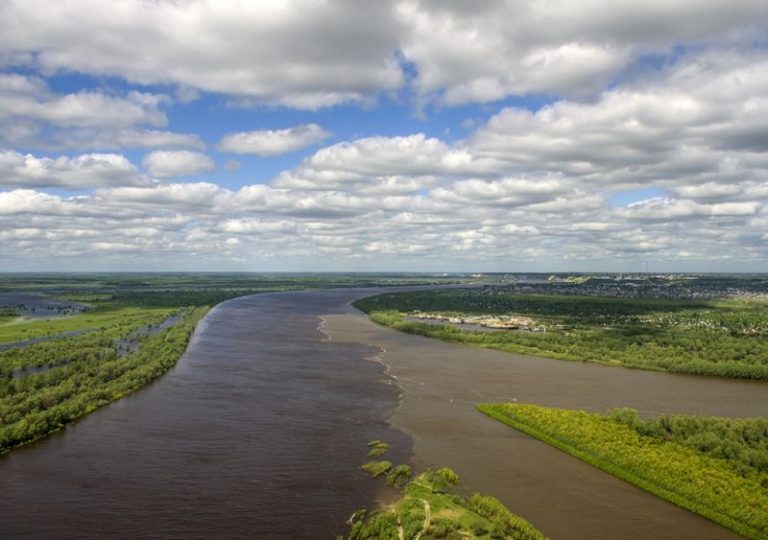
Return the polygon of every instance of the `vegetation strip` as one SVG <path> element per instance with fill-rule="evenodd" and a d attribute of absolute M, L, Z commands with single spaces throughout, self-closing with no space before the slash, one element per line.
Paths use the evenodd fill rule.
<path fill-rule="evenodd" d="M 697 513 L 748 537 L 763 539 L 768 537 L 768 419 L 737 420 L 705 417 L 669 416 L 643 421 L 630 409 L 618 409 L 607 415 L 521 404 L 478 404 L 481 412 L 675 504 Z"/>
<path fill-rule="evenodd" d="M 440 290 L 385 294 L 359 300 L 353 305 L 369 315 L 374 322 L 405 332 L 457 343 L 517 353 L 566 360 L 583 361 L 643 369 L 749 379 L 768 380 L 768 301 L 757 299 L 702 300 L 678 300 L 585 297 L 560 295 L 520 295 L 490 288 Z M 474 320 L 483 316 L 522 322 L 517 330 L 468 330 L 451 323 L 434 324 L 445 319 L 460 320 L 464 317 Z M 420 319 L 432 318 L 428 324 Z"/>

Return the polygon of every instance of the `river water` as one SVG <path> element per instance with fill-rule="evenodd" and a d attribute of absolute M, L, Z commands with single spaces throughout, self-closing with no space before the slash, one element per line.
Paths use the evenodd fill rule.
<path fill-rule="evenodd" d="M 631 406 L 648 413 L 662 411 L 741 416 L 768 416 L 768 384 L 664 374 L 542 359 L 452 345 L 379 327 L 349 306 L 348 302 L 376 291 L 356 289 L 265 294 L 231 301 L 217 307 L 205 318 L 177 367 L 151 386 L 97 412 L 47 440 L 0 457 L 0 536 L 14 538 L 332 538 L 347 531 L 344 521 L 357 508 L 372 505 L 386 494 L 360 471 L 369 439 L 382 438 L 393 444 L 392 461 L 410 460 L 418 469 L 433 465 L 455 467 L 470 488 L 493 494 L 555 539 L 736 538 L 726 529 L 635 488 L 546 445 L 487 418 L 474 410 L 476 401 L 517 401 L 602 411 L 614 406 Z"/>
<path fill-rule="evenodd" d="M 0 457 L 0 538 L 331 538 L 348 531 L 345 521 L 354 510 L 374 504 L 379 486 L 358 469 L 365 462 L 366 442 L 377 437 L 392 442 L 391 459 L 405 461 L 410 454 L 410 440 L 384 422 L 397 404 L 399 392 L 378 363 L 363 360 L 378 351 L 365 345 L 327 343 L 318 329 L 318 315 L 334 311 L 323 294 L 267 294 L 235 300 L 218 306 L 205 318 L 177 367 L 149 387 L 98 411 L 47 440 Z"/>

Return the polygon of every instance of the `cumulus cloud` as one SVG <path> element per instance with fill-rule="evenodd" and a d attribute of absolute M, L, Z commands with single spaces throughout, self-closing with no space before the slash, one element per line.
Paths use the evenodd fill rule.
<path fill-rule="evenodd" d="M 709 204 L 701 204 L 693 201 L 663 198 L 656 198 L 631 204 L 624 208 L 617 210 L 617 214 L 626 218 L 642 221 L 676 221 L 694 218 L 714 216 L 732 216 L 737 217 L 754 215 L 764 205 L 757 201 L 745 202 L 729 202 Z"/>
<path fill-rule="evenodd" d="M 0 152 L 0 186 L 10 188 L 23 186 L 27 187 L 42 188 L 46 187 L 83 188 L 102 186 L 141 186 L 150 184 L 148 179 L 139 173 L 135 166 L 124 156 L 115 154 L 85 154 L 72 157 L 61 156 L 55 158 L 39 157 L 10 150 Z"/>
<path fill-rule="evenodd" d="M 627 85 L 604 92 L 596 102 L 586 103 L 560 100 L 535 112 L 513 108 L 505 108 L 480 127 L 466 144 L 476 160 L 481 159 L 493 162 L 500 170 L 554 172 L 606 185 L 663 183 L 669 187 L 679 183 L 759 180 L 763 177 L 762 168 L 768 161 L 764 152 L 755 152 L 759 131 L 755 129 L 755 119 L 768 115 L 768 103 L 763 96 L 768 95 L 768 56 L 763 53 L 740 54 L 708 52 L 682 61 L 648 82 Z"/>
<path fill-rule="evenodd" d="M 335 144 L 321 149 L 303 161 L 298 168 L 280 175 L 275 182 L 276 187 L 300 189 L 337 189 L 342 187 L 369 186 L 373 183 L 391 183 L 394 177 L 422 177 L 436 175 L 479 174 L 483 172 L 483 163 L 473 162 L 472 157 L 460 146 L 452 148 L 441 140 L 420 134 L 394 137 L 369 137 Z"/>
<path fill-rule="evenodd" d="M 182 134 L 136 126 L 165 126 L 167 119 L 163 107 L 171 102 L 165 95 L 133 91 L 124 92 L 120 95 L 93 90 L 64 94 L 54 93 L 40 77 L 0 72 L 0 141 L 12 145 L 51 149 L 103 149 L 169 147 L 203 147 L 202 141 L 195 134 Z"/>
<path fill-rule="evenodd" d="M 235 133 L 225 136 L 219 143 L 218 148 L 223 151 L 244 154 L 255 154 L 263 157 L 279 155 L 291 152 L 317 144 L 328 138 L 331 134 L 316 124 L 307 124 L 285 129 L 252 131 Z"/>
<path fill-rule="evenodd" d="M 768 232 L 768 208 L 764 199 L 727 202 L 699 202 L 677 197 L 655 198 L 614 209 L 604 197 L 579 192 L 579 186 L 564 178 L 539 178 L 483 180 L 446 180 L 439 189 L 390 195 L 330 190 L 290 190 L 267 185 L 249 185 L 233 191 L 210 183 L 181 183 L 131 187 L 101 188 L 89 196 L 63 197 L 26 189 L 0 193 L 0 227 L 6 247 L 30 257 L 55 241 L 65 254 L 88 254 L 94 241 L 114 243 L 116 231 L 137 229 L 137 238 L 117 244 L 128 246 L 132 257 L 177 258 L 233 254 L 276 267 L 313 257 L 317 264 L 354 264 L 358 260 L 393 269 L 407 259 L 425 269 L 443 264 L 522 269 L 558 263 L 571 266 L 609 259 L 612 265 L 632 265 L 638 256 L 671 261 L 686 260 L 710 265 L 713 258 L 742 268 L 759 264 L 768 254 L 763 238 Z M 116 260 L 126 252 L 115 249 Z"/>
<path fill-rule="evenodd" d="M 213 160 L 205 154 L 198 152 L 181 150 L 179 151 L 155 151 L 148 154 L 143 159 L 142 164 L 150 175 L 160 178 L 179 176 L 195 175 L 214 170 L 215 166 Z"/>
<path fill-rule="evenodd" d="M 96 91 L 82 91 L 63 95 L 52 93 L 41 79 L 14 74 L 2 73 L 0 77 L 0 120 L 19 118 L 46 122 L 60 126 L 73 127 L 114 127 L 141 125 L 164 126 L 168 120 L 159 107 L 167 99 L 165 96 L 134 91 L 130 91 L 124 96 L 115 96 Z"/>
<path fill-rule="evenodd" d="M 667 53 L 680 43 L 708 46 L 714 44 L 748 44 L 761 38 L 768 7 L 762 0 L 745 0 L 740 2 L 684 0 L 672 3 L 661 0 L 619 5 L 603 0 L 522 3 L 502 0 L 481 3 L 418 0 L 366 3 L 344 0 L 317 3 L 310 0 L 233 4 L 211 0 L 145 2 L 82 0 L 77 3 L 10 0 L 0 7 L 0 55 L 7 64 L 32 65 L 49 73 L 61 70 L 120 77 L 137 84 L 176 84 L 183 100 L 195 99 L 197 90 L 226 94 L 243 103 L 276 104 L 303 109 L 315 109 L 366 98 L 401 88 L 406 80 L 398 55 L 415 67 L 413 82 L 420 96 L 447 104 L 493 101 L 506 96 L 540 92 L 572 97 L 592 96 L 619 73 L 633 66 L 642 55 Z"/>
<path fill-rule="evenodd" d="M 259 103 L 282 104 L 297 108 L 310 109 L 363 99 L 373 93 L 397 89 L 404 80 L 394 56 L 402 28 L 389 3 L 363 3 L 346 0 L 318 3 L 311 0 L 298 0 L 287 3 L 230 3 L 200 0 L 182 3 L 165 1 L 148 3 L 123 0 L 106 4 L 97 0 L 84 0 L 76 4 L 17 1 L 5 2 L 0 10 L 0 52 L 7 60 L 32 58 L 34 64 L 45 71 L 70 70 L 93 74 L 117 76 L 138 84 L 171 83 L 184 87 L 252 99 Z"/>
<path fill-rule="evenodd" d="M 659 0 L 638 4 L 624 3 L 619 5 L 603 0 L 590 0 L 578 3 L 565 0 L 524 3 L 507 1 L 483 2 L 480 6 L 470 2 L 444 2 L 432 0 L 407 0 L 396 4 L 400 17 L 409 23 L 410 31 L 402 49 L 407 58 L 418 67 L 416 85 L 419 92 L 449 105 L 497 100 L 509 95 L 544 93 L 579 98 L 597 95 L 612 77 L 631 66 L 644 54 L 666 52 L 679 43 L 749 43 L 762 32 L 761 23 L 768 15 L 768 6 L 758 0 L 741 2 L 736 6 L 730 2 L 718 1 L 702 3 L 692 0 L 671 3 Z"/>

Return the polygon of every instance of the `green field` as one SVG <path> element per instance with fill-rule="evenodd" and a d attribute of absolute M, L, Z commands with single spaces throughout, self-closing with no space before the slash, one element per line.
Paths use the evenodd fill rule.
<path fill-rule="evenodd" d="M 406 465 L 393 466 L 389 461 L 367 462 L 362 468 L 374 477 L 386 476 L 388 485 L 404 486 L 402 498 L 387 508 L 376 511 L 361 510 L 354 513 L 349 540 L 426 540 L 442 538 L 452 540 L 475 539 L 544 540 L 543 534 L 527 521 L 509 511 L 499 500 L 494 497 L 468 493 L 461 485 L 459 475 L 447 468 L 431 469 L 410 480 L 411 468 Z M 381 441 L 371 441 L 369 448 L 382 448 Z"/>
<path fill-rule="evenodd" d="M 510 294 L 487 288 L 384 294 L 360 300 L 354 306 L 370 315 L 375 322 L 403 331 L 453 342 L 563 360 L 584 361 L 644 369 L 739 378 L 768 380 L 768 303 L 764 300 L 670 300 Z M 406 316 L 415 311 L 434 313 L 449 316 L 474 315 L 517 315 L 530 317 L 544 332 L 516 331 L 479 332 L 459 329 L 451 324 L 438 325 L 406 320 Z"/>
<path fill-rule="evenodd" d="M 633 410 L 619 409 L 606 415 L 521 404 L 478 404 L 479 410 L 488 415 L 656 495 L 710 519 L 750 538 L 768 538 L 768 419 L 734 419 L 667 415 L 642 421 Z"/>

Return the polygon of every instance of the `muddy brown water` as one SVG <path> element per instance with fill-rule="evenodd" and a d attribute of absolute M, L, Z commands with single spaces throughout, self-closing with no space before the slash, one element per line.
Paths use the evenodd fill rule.
<path fill-rule="evenodd" d="M 155 383 L 95 413 L 46 440 L 0 457 L 0 538 L 167 538 L 332 539 L 349 531 L 345 522 L 354 510 L 376 504 L 380 485 L 358 469 L 366 460 L 366 442 L 377 437 L 393 443 L 392 458 L 404 462 L 410 455 L 410 439 L 387 424 L 400 392 L 378 363 L 363 360 L 377 351 L 363 344 L 324 342 L 317 317 L 344 305 L 317 293 L 260 295 L 231 301 L 217 307 L 203 320 L 179 365 Z"/>
<path fill-rule="evenodd" d="M 477 401 L 517 401 L 603 411 L 615 406 L 631 406 L 646 412 L 677 412 L 739 416 L 768 416 L 768 386 L 764 384 L 655 373 L 527 357 L 452 345 L 379 327 L 347 304 L 376 291 L 350 289 L 266 294 L 231 301 L 217 307 L 205 318 L 178 366 L 154 384 L 94 414 L 49 439 L 0 457 L 0 538 L 332 538 L 347 531 L 344 521 L 355 508 L 372 505 L 383 493 L 358 470 L 368 440 L 380 437 L 393 443 L 392 461 L 410 459 L 419 468 L 435 465 L 456 468 L 470 488 L 495 495 L 554 539 L 732 538 L 734 533 L 633 487 L 548 446 L 475 412 Z M 376 355 L 382 363 L 364 360 Z"/>

